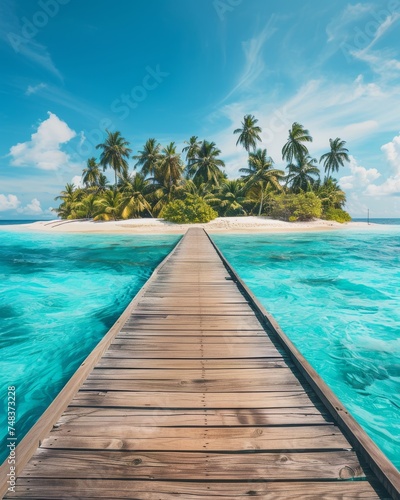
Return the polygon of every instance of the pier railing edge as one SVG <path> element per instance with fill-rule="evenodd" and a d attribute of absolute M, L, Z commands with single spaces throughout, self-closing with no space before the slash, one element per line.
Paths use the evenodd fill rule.
<path fill-rule="evenodd" d="M 186 234 L 185 233 L 171 251 L 158 265 L 154 270 L 151 275 L 137 293 L 117 320 L 105 335 L 98 343 L 81 364 L 51 404 L 24 437 L 16 448 L 16 475 L 17 477 L 40 445 L 42 440 L 46 437 L 84 381 L 99 360 L 103 355 L 128 318 L 132 310 L 142 297 L 149 285 L 154 279 L 160 270 L 182 243 Z M 0 467 L 0 498 L 3 498 L 8 489 L 7 476 L 10 470 L 10 465 L 7 458 Z"/>
<path fill-rule="evenodd" d="M 296 366 L 310 385 L 354 448 L 359 452 L 365 461 L 394 500 L 400 500 L 400 473 L 393 464 L 384 454 L 367 434 L 324 381 L 286 335 L 272 315 L 267 311 L 240 277 L 207 232 L 205 231 L 209 239 L 225 266 L 263 324 L 275 335 L 291 358 Z"/>

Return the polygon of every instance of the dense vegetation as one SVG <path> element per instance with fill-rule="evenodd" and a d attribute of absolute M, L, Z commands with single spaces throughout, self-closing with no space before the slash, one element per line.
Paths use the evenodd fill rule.
<path fill-rule="evenodd" d="M 262 130 L 257 124 L 258 120 L 253 115 L 246 115 L 240 127 L 233 132 L 237 137 L 237 145 L 244 147 L 248 154 L 248 162 L 240 170 L 241 177 L 233 180 L 227 178 L 221 152 L 214 142 L 202 141 L 193 135 L 180 153 L 174 142 L 163 147 L 153 138 L 149 139 L 138 153 L 132 157 L 135 161 L 134 172 L 130 172 L 128 162 L 132 153 L 129 142 L 118 132 L 108 132 L 105 141 L 97 146 L 101 157 L 88 159 L 82 177 L 84 188 L 68 184 L 57 198 L 62 201 L 55 211 L 63 219 L 87 218 L 104 221 L 144 217 L 161 217 L 174 222 L 206 222 L 218 216 L 269 215 L 290 221 L 307 220 L 320 217 L 341 222 L 350 221 L 350 216 L 343 210 L 346 200 L 345 194 L 332 177 L 349 159 L 345 141 L 338 138 L 330 141 L 330 150 L 319 159 L 324 171 L 323 180 L 317 160 L 310 155 L 307 145 L 313 141 L 308 131 L 300 123 L 293 123 L 287 141 L 282 150 L 282 159 L 287 163 L 286 172 L 276 169 L 266 149 L 259 148 Z M 104 172 L 107 168 L 114 170 L 114 185 L 110 185 Z"/>

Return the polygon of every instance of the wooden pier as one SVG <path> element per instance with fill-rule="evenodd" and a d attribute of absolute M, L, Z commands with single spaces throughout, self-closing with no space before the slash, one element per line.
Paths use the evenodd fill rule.
<path fill-rule="evenodd" d="M 5 498 L 54 499 L 231 499 L 255 497 L 269 499 L 354 499 L 399 498 L 399 474 L 363 432 L 231 270 L 203 230 L 191 228 L 175 249 L 158 268 L 119 322 L 91 356 L 19 448 L 21 460 L 28 461 L 29 447 L 42 443 L 27 463 L 20 465 L 15 493 L 7 493 Z"/>

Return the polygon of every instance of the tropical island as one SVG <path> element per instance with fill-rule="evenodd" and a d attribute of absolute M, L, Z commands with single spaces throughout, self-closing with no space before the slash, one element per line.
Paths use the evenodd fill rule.
<path fill-rule="evenodd" d="M 155 138 L 148 139 L 141 150 L 133 157 L 130 143 L 117 131 L 106 131 L 105 141 L 95 147 L 100 151 L 99 161 L 93 157 L 88 159 L 82 174 L 82 188 L 68 183 L 56 199 L 62 203 L 54 210 L 62 220 L 88 219 L 96 221 L 110 221 L 156 217 L 175 223 L 205 223 L 219 217 L 258 216 L 263 215 L 290 222 L 307 221 L 317 218 L 343 223 L 351 220 L 350 215 L 344 210 L 346 195 L 332 176 L 349 160 L 346 142 L 340 138 L 330 139 L 330 149 L 317 160 L 311 156 L 307 144 L 313 141 L 309 131 L 295 121 L 289 131 L 288 139 L 282 150 L 282 159 L 287 164 L 286 171 L 274 168 L 274 162 L 266 150 L 259 147 L 262 132 L 254 115 L 245 115 L 241 124 L 233 133 L 237 138 L 236 145 L 244 148 L 248 155 L 247 165 L 240 168 L 241 178 L 229 179 L 224 169 L 225 163 L 220 157 L 221 151 L 214 142 L 200 141 L 197 136 L 192 136 L 180 153 L 174 141 L 163 148 Z M 112 186 L 103 172 L 107 169 L 113 169 L 115 181 Z M 135 159 L 134 172 L 129 172 L 129 158 Z"/>

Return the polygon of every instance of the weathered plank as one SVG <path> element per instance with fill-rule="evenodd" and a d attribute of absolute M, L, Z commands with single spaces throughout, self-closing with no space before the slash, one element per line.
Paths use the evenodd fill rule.
<path fill-rule="evenodd" d="M 291 426 L 286 428 L 284 434 L 281 427 L 231 427 L 207 428 L 203 419 L 203 427 L 192 428 L 168 427 L 152 427 L 145 428 L 120 423 L 112 424 L 108 421 L 94 425 L 86 424 L 72 426 L 66 425 L 61 426 L 42 442 L 42 448 L 110 450 L 182 451 L 228 451 L 233 452 L 249 450 L 256 451 L 308 450 L 336 450 L 351 449 L 350 444 L 336 426 L 332 425 L 316 426 Z"/>
<path fill-rule="evenodd" d="M 49 450 L 40 448 L 22 472 L 21 477 L 61 478 L 140 479 L 177 480 L 261 480 L 293 480 L 314 479 L 339 480 L 366 477 L 355 453 L 348 451 L 287 453 L 244 453 L 222 454 L 210 452 L 199 453 L 185 452 L 152 452 L 65 450 Z"/>
<path fill-rule="evenodd" d="M 20 498 L 28 498 L 36 500 L 69 500 L 77 497 L 81 500 L 110 499 L 173 500 L 177 498 L 195 500 L 204 500 L 210 498 L 217 498 L 221 500 L 246 499 L 254 497 L 266 500 L 286 500 L 295 498 L 299 500 L 370 500 L 378 498 L 378 494 L 370 483 L 366 481 L 336 482 L 261 482 L 247 481 L 228 483 L 230 482 L 193 482 L 124 480 L 90 479 L 43 479 L 39 478 L 29 479 L 21 478 L 18 484 L 16 495 L 20 494 Z"/>

